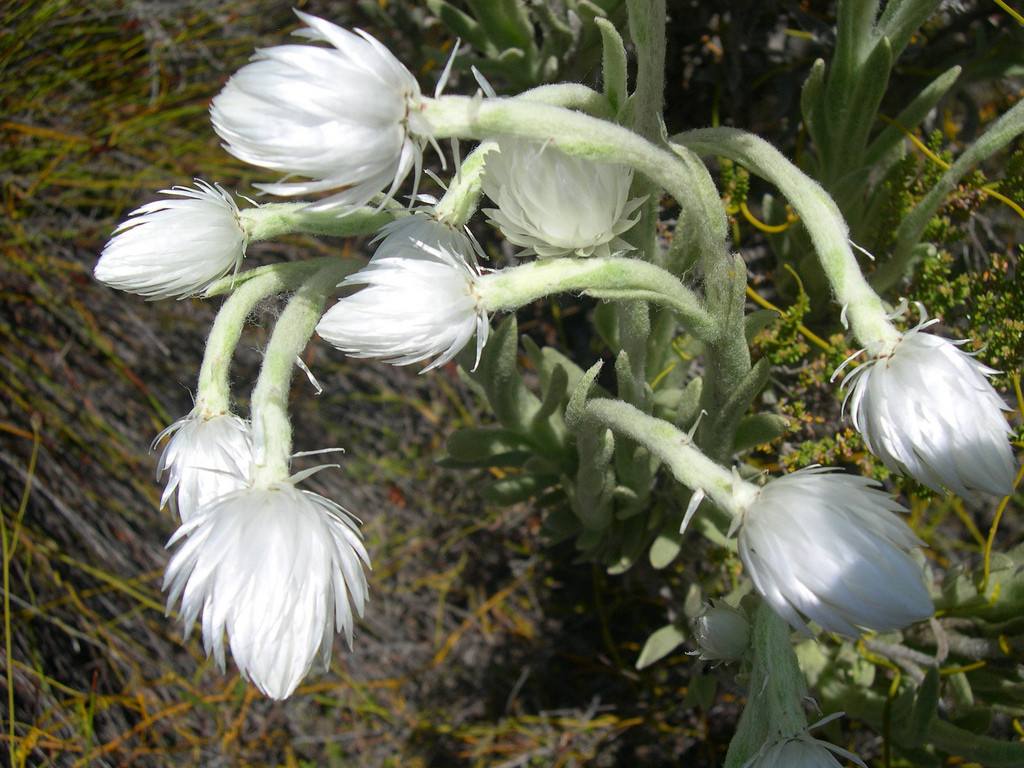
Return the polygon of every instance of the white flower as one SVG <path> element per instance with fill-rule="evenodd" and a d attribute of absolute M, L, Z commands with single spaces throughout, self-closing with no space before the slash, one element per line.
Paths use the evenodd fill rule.
<path fill-rule="evenodd" d="M 866 764 L 851 752 L 824 741 L 804 735 L 780 741 L 768 748 L 761 751 L 743 766 L 743 768 L 843 768 L 833 753 L 852 761 L 862 768 L 866 768 Z"/>
<path fill-rule="evenodd" d="M 846 399 L 852 422 L 861 433 L 870 451 L 881 459 L 892 471 L 908 474 L 936 491 L 944 485 L 962 497 L 981 491 L 1002 497 L 1012 493 L 1016 462 L 1007 437 L 1011 430 L 1002 413 L 1007 407 L 986 378 L 997 373 L 958 348 L 960 344 L 923 331 L 936 320 L 923 323 L 904 334 L 888 353 L 869 360 L 852 371 L 842 384 L 853 386 Z"/>
<path fill-rule="evenodd" d="M 158 478 L 168 472 L 167 482 L 161 500 L 161 507 L 171 502 L 183 522 L 189 522 L 201 508 L 218 498 L 247 486 L 254 451 L 249 423 L 230 413 L 206 417 L 197 409 L 161 432 L 154 442 L 154 446 L 165 438 L 169 438 L 158 464 Z"/>
<path fill-rule="evenodd" d="M 498 149 L 487 153 L 483 190 L 498 207 L 484 210 L 491 222 L 500 229 L 507 240 L 542 257 L 569 255 L 586 256 L 603 256 L 630 248 L 618 236 L 636 223 L 639 217 L 630 218 L 644 200 L 628 198 L 633 172 L 625 166 L 595 162 L 566 154 L 548 145 L 511 138 L 501 138 Z"/>
<path fill-rule="evenodd" d="M 96 279 L 112 287 L 155 299 L 192 296 L 239 266 L 245 254 L 247 238 L 240 221 L 238 207 L 229 194 L 218 185 L 212 185 L 197 179 L 196 188 L 174 187 L 160 192 L 173 198 L 154 201 L 134 210 L 116 230 L 104 249 L 94 271 Z"/>
<path fill-rule="evenodd" d="M 319 209 L 348 205 L 361 205 L 390 184 L 392 194 L 413 166 L 421 167 L 424 126 L 418 122 L 419 87 L 415 78 L 380 42 L 358 29 L 354 34 L 321 18 L 295 11 L 307 26 L 294 34 L 332 46 L 286 45 L 258 50 L 253 61 L 237 72 L 214 100 L 211 109 L 212 124 L 229 152 L 245 162 L 286 174 L 308 177 L 313 181 L 256 185 L 274 195 L 299 195 L 334 190 L 338 192 L 315 205 Z"/>
<path fill-rule="evenodd" d="M 699 646 L 698 657 L 704 661 L 733 661 L 742 657 L 749 646 L 750 634 L 750 625 L 744 613 L 724 602 L 720 601 L 709 605 L 691 622 L 694 638 Z"/>
<path fill-rule="evenodd" d="M 854 637 L 864 628 L 882 631 L 896 630 L 933 614 L 932 602 L 922 580 L 922 571 L 908 551 L 923 544 L 895 513 L 905 511 L 892 497 L 877 488 L 873 480 L 816 467 L 800 470 L 768 482 L 741 514 L 738 539 L 739 553 L 758 591 L 784 619 L 796 628 L 806 630 L 804 616 L 826 630 Z"/>
<path fill-rule="evenodd" d="M 344 280 L 343 285 L 367 285 L 362 290 L 341 299 L 325 313 L 315 330 L 323 339 L 354 357 L 376 357 L 393 364 L 403 365 L 434 358 L 424 372 L 452 360 L 476 332 L 478 360 L 490 327 L 476 289 L 479 274 L 470 240 L 466 235 L 421 213 L 387 224 L 381 231 L 381 242 L 367 266 Z"/>
<path fill-rule="evenodd" d="M 228 636 L 231 652 L 239 671 L 267 695 L 278 700 L 289 696 L 318 659 L 326 666 L 330 659 L 334 630 L 342 631 L 352 648 L 353 608 L 361 617 L 368 592 L 363 566 L 370 563 L 354 519 L 336 504 L 313 492 L 297 490 L 290 480 L 267 487 L 249 487 L 214 500 L 178 529 L 167 546 L 182 542 L 168 565 L 162 588 L 169 590 L 168 608 L 181 598 L 181 616 L 188 634 L 201 611 L 205 652 L 213 654 L 222 671 L 225 665 L 224 633 Z"/>

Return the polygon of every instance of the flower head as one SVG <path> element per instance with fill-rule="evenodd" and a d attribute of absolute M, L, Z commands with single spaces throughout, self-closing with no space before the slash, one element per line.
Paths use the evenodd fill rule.
<path fill-rule="evenodd" d="M 957 347 L 961 344 L 923 331 L 933 320 L 922 324 L 904 334 L 889 353 L 869 360 L 852 371 L 842 383 L 852 386 L 846 400 L 853 425 L 861 433 L 869 449 L 892 471 L 908 474 L 936 491 L 944 485 L 961 496 L 982 492 L 1002 496 L 1012 493 L 1016 462 L 1007 437 L 1011 430 L 1002 413 L 1007 408 L 987 379 L 996 372 Z"/>
<path fill-rule="evenodd" d="M 854 762 L 862 768 L 866 768 L 865 763 L 852 753 L 827 742 L 803 734 L 798 737 L 782 740 L 762 751 L 745 764 L 744 768 L 842 768 L 834 753 Z"/>
<path fill-rule="evenodd" d="M 722 601 L 707 606 L 691 623 L 694 637 L 699 647 L 698 655 L 702 661 L 733 661 L 742 657 L 748 648 L 750 639 L 750 624 L 743 612 Z"/>
<path fill-rule="evenodd" d="M 201 612 L 205 652 L 212 652 L 222 671 L 225 665 L 225 631 L 234 660 L 243 676 L 252 680 L 263 693 L 278 700 L 288 697 L 318 659 L 326 666 L 330 658 L 334 630 L 342 631 L 352 647 L 353 610 L 361 617 L 367 595 L 367 584 L 363 566 L 370 563 L 354 519 L 340 506 L 317 494 L 297 489 L 290 480 L 267 487 L 249 487 L 212 501 L 179 528 L 168 544 L 181 543 L 168 565 L 163 587 L 169 591 L 168 607 L 181 598 L 181 613 L 187 634 Z"/>
<path fill-rule="evenodd" d="M 149 203 L 131 212 L 128 219 L 119 225 L 104 249 L 94 271 L 95 278 L 112 287 L 156 299 L 192 296 L 239 266 L 245 254 L 247 237 L 239 218 L 239 209 L 230 195 L 219 186 L 196 180 L 196 188 L 174 187 L 160 192 L 171 197 Z"/>
<path fill-rule="evenodd" d="M 641 199 L 628 199 L 633 174 L 631 169 L 615 164 L 600 163 L 568 155 L 548 145 L 512 138 L 501 138 L 498 149 L 488 152 L 482 189 L 498 207 L 484 211 L 510 242 L 542 257 L 569 255 L 586 256 L 607 256 L 630 247 L 617 237 L 634 225 L 639 218 L 631 216 L 642 203 Z"/>
<path fill-rule="evenodd" d="M 158 464 L 158 477 L 167 472 L 167 481 L 161 500 L 161 507 L 171 501 L 183 523 L 190 522 L 201 508 L 218 498 L 246 487 L 253 457 L 252 439 L 249 424 L 235 415 L 228 413 L 207 417 L 197 409 L 161 432 L 154 444 L 169 437 Z"/>
<path fill-rule="evenodd" d="M 367 266 L 344 281 L 342 285 L 363 285 L 367 287 L 340 300 L 326 312 L 317 327 L 317 333 L 328 342 L 354 357 L 377 357 L 394 364 L 403 365 L 434 358 L 425 371 L 444 364 L 453 358 L 476 332 L 478 358 L 487 338 L 489 327 L 486 313 L 481 306 L 476 290 L 479 275 L 469 237 L 420 212 L 392 223 L 382 229 L 380 244 Z"/>
<path fill-rule="evenodd" d="M 739 553 L 759 593 L 795 628 L 806 629 L 804 616 L 826 630 L 849 636 L 859 636 L 861 627 L 881 631 L 894 630 L 930 616 L 934 610 L 919 567 L 908 552 L 922 543 L 895 513 L 906 510 L 868 479 L 815 467 L 800 470 L 768 482 L 741 514 L 738 539 Z"/>
<path fill-rule="evenodd" d="M 413 166 L 420 167 L 423 141 L 416 136 L 416 106 L 421 98 L 417 80 L 381 43 L 361 30 L 350 32 L 323 19 L 295 11 L 307 26 L 295 33 L 310 40 L 326 42 L 331 46 L 287 45 L 258 50 L 253 61 L 237 72 L 214 100 L 211 109 L 212 124 L 231 154 L 255 166 L 306 177 L 312 181 L 256 185 L 272 194 L 288 196 L 338 190 L 316 206 L 322 208 L 363 204 L 386 187 L 397 188 Z"/>

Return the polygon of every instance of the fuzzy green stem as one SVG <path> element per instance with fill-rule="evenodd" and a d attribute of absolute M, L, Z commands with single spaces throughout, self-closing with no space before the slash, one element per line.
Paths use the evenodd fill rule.
<path fill-rule="evenodd" d="M 668 422 L 646 414 L 633 406 L 621 401 L 597 398 L 589 401 L 586 406 L 586 415 L 614 431 L 635 441 L 663 461 L 678 481 L 692 490 L 703 490 L 719 508 L 734 516 L 741 514 L 758 492 L 758 487 L 740 479 L 731 471 L 711 460 L 695 447 L 690 437 Z"/>
<path fill-rule="evenodd" d="M 672 137 L 674 141 L 702 155 L 717 155 L 729 158 L 776 185 L 795 208 L 809 234 L 821 264 L 839 303 L 845 307 L 845 312 L 856 338 L 874 355 L 887 352 L 901 336 L 889 319 L 882 301 L 865 279 L 850 246 L 848 230 L 840 211 L 826 191 L 816 182 L 802 172 L 769 143 L 751 134 L 732 128 L 712 128 L 692 131 Z"/>
<path fill-rule="evenodd" d="M 803 709 L 803 699 L 807 694 L 806 682 L 793 649 L 788 625 L 774 613 L 767 603 L 762 602 L 755 613 L 751 647 L 753 656 L 749 678 L 749 696 L 735 735 L 731 742 L 725 763 L 726 768 L 741 768 L 763 748 L 777 741 L 798 735 L 806 730 L 807 724 Z"/>
<path fill-rule="evenodd" d="M 548 143 L 565 153 L 603 162 L 625 164 L 636 169 L 673 195 L 683 208 L 687 224 L 686 233 L 700 252 L 723 253 L 727 232 L 727 221 L 716 192 L 711 200 L 697 169 L 672 153 L 658 147 L 626 128 L 567 109 L 515 98 L 480 99 L 447 95 L 439 99 L 424 99 L 420 106 L 422 116 L 430 125 L 434 136 L 473 139 L 483 139 L 506 135 Z"/>
<path fill-rule="evenodd" d="M 445 194 L 435 207 L 437 219 L 454 227 L 464 226 L 475 212 L 479 204 L 486 154 L 497 147 L 497 142 L 485 141 L 475 148 L 463 161 Z M 580 84 L 564 83 L 539 86 L 519 94 L 513 98 L 534 103 L 580 110 L 596 116 L 612 117 L 608 101 L 603 94 Z"/>
<path fill-rule="evenodd" d="M 609 103 L 604 94 L 581 84 L 571 83 L 560 83 L 538 86 L 518 94 L 513 98 L 534 103 L 580 110 L 596 117 L 609 118 L 613 116 Z"/>
<path fill-rule="evenodd" d="M 199 375 L 195 407 L 207 418 L 226 413 L 230 405 L 229 369 L 232 357 L 247 319 L 257 304 L 269 296 L 294 289 L 323 266 L 325 260 L 318 259 L 310 261 L 275 264 L 250 271 L 257 274 L 235 276 L 244 279 L 224 302 L 217 315 L 209 335 Z"/>
<path fill-rule="evenodd" d="M 251 412 L 256 450 L 253 477 L 254 485 L 265 487 L 287 480 L 291 455 L 292 434 L 288 411 L 290 385 L 296 361 L 305 348 L 322 314 L 326 301 L 335 291 L 340 280 L 358 268 L 358 262 L 335 259 L 306 280 L 288 303 L 277 322 L 265 352 L 264 359 L 251 400 Z"/>
<path fill-rule="evenodd" d="M 239 211 L 240 220 L 249 242 L 272 239 L 288 233 L 304 233 L 344 237 L 371 234 L 404 213 L 401 209 L 394 210 L 363 207 L 354 209 L 343 214 L 339 209 L 327 210 L 312 209 L 309 202 L 269 203 Z"/>
<path fill-rule="evenodd" d="M 616 299 L 640 299 L 657 303 L 673 309 L 687 328 L 701 340 L 714 339 L 715 323 L 702 306 L 697 296 L 671 273 L 656 266 L 636 259 L 608 257 L 583 259 L 561 258 L 540 260 L 485 275 L 477 282 L 477 290 L 484 308 L 490 311 L 513 310 L 542 297 L 561 292 L 580 291 L 599 298 Z"/>

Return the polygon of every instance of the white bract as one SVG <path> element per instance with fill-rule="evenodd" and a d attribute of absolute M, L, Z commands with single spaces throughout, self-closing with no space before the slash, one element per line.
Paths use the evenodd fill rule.
<path fill-rule="evenodd" d="M 171 502 L 183 522 L 190 522 L 201 508 L 218 498 L 246 487 L 250 474 L 253 456 L 252 436 L 249 424 L 237 416 L 227 413 L 207 418 L 197 409 L 163 431 L 157 438 L 153 445 L 169 437 L 158 464 L 158 478 L 167 472 L 167 481 L 161 500 L 161 507 Z"/>
<path fill-rule="evenodd" d="M 750 625 L 744 613 L 724 602 L 720 601 L 707 606 L 691 623 L 694 637 L 699 646 L 698 657 L 704 661 L 733 661 L 742 657 L 748 648 L 750 640 Z"/>
<path fill-rule="evenodd" d="M 262 184 L 256 186 L 271 194 L 287 196 L 338 190 L 314 206 L 319 209 L 362 204 L 389 185 L 391 195 L 413 167 L 420 168 L 425 127 L 417 122 L 420 88 L 415 78 L 380 42 L 359 29 L 354 33 L 320 18 L 295 11 L 307 26 L 294 34 L 332 46 L 286 45 L 259 50 L 251 63 L 239 70 L 214 100 L 211 109 L 212 124 L 230 153 L 249 163 L 286 174 L 308 177 L 310 181 Z"/>
<path fill-rule="evenodd" d="M 342 285 L 366 285 L 363 289 L 340 300 L 324 314 L 316 330 L 323 339 L 354 357 L 376 357 L 393 364 L 403 365 L 434 358 L 426 371 L 450 361 L 476 333 L 478 359 L 487 338 L 489 326 L 476 289 L 479 274 L 470 240 L 467 235 L 420 213 L 393 222 L 382 229 L 380 245 L 366 267 L 345 279 Z"/>
<path fill-rule="evenodd" d="M 240 221 L 238 207 L 229 194 L 219 186 L 196 180 L 196 188 L 174 187 L 160 192 L 171 197 L 146 204 L 135 210 L 118 227 L 104 249 L 94 271 L 96 279 L 114 288 L 142 295 L 150 299 L 189 296 L 200 292 L 211 283 L 239 266 L 245 254 L 247 237 Z"/>
<path fill-rule="evenodd" d="M 225 664 L 225 631 L 235 663 L 244 677 L 253 681 L 263 693 L 278 700 L 289 696 L 318 659 L 325 667 L 330 659 L 334 630 L 343 632 L 351 649 L 353 629 L 353 610 L 361 617 L 367 596 L 367 584 L 363 566 L 370 563 L 354 518 L 336 504 L 313 492 L 297 490 L 290 480 L 267 487 L 250 487 L 224 496 L 207 505 L 179 528 L 167 545 L 182 543 L 168 565 L 163 587 L 169 591 L 168 608 L 181 598 L 181 615 L 187 635 L 201 612 L 205 652 L 212 653 L 223 671 Z"/>
<path fill-rule="evenodd" d="M 865 628 L 883 632 L 901 628 L 932 615 L 933 606 L 922 579 L 922 570 L 908 552 L 923 544 L 895 513 L 906 511 L 872 480 L 816 467 L 804 469 L 768 482 L 742 513 L 738 538 L 739 553 L 756 587 L 777 613 L 794 627 L 806 631 L 805 618 L 814 621 L 825 630 L 855 637 Z"/>
<path fill-rule="evenodd" d="M 1012 432 L 1002 412 L 1008 408 L 987 379 L 996 372 L 957 347 L 965 342 L 952 342 L 923 330 L 936 320 L 922 324 L 904 334 L 889 353 L 867 361 L 848 374 L 843 383 L 852 387 L 846 399 L 852 422 L 861 433 L 869 450 L 893 471 L 908 474 L 936 491 L 945 486 L 962 496 L 980 492 L 1001 496 L 1012 493 L 1016 462 L 1007 437 Z"/>
<path fill-rule="evenodd" d="M 542 257 L 570 255 L 585 256 L 605 256 L 631 247 L 617 237 L 639 221 L 639 214 L 633 216 L 644 200 L 628 198 L 633 175 L 632 169 L 616 164 L 600 163 L 565 154 L 551 146 L 513 138 L 501 138 L 496 149 L 487 154 L 483 190 L 498 207 L 484 210 L 491 222 L 500 229 L 507 240 Z"/>

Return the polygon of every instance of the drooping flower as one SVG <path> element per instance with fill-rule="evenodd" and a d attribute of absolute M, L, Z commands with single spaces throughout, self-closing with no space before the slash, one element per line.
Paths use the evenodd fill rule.
<path fill-rule="evenodd" d="M 219 186 L 196 179 L 196 188 L 176 187 L 160 191 L 171 198 L 151 202 L 131 212 L 128 219 L 119 225 L 104 249 L 94 271 L 96 279 L 114 288 L 142 295 L 150 299 L 190 296 L 200 292 L 211 283 L 239 266 L 245 254 L 247 237 L 240 220 L 238 207 L 229 193 Z"/>
<path fill-rule="evenodd" d="M 161 500 L 161 507 L 170 501 L 184 524 L 192 520 L 200 509 L 216 499 L 247 486 L 253 457 L 253 445 L 249 424 L 237 416 L 228 413 L 207 417 L 198 408 L 160 433 L 153 445 L 169 437 L 158 464 L 158 478 L 167 472 L 167 480 Z"/>
<path fill-rule="evenodd" d="M 962 342 L 953 342 L 923 330 L 937 321 L 924 322 L 904 334 L 888 353 L 868 360 L 849 373 L 842 385 L 851 387 L 846 401 L 852 422 L 869 448 L 892 471 L 908 474 L 938 492 L 944 485 L 962 497 L 981 492 L 1002 496 L 1012 493 L 1016 462 L 1007 436 L 1012 432 L 1002 412 L 1008 409 L 987 379 L 997 372 L 958 348 Z"/>
<path fill-rule="evenodd" d="M 865 763 L 853 753 L 830 743 L 812 737 L 808 734 L 803 734 L 797 737 L 781 740 L 760 752 L 745 764 L 742 768 L 843 768 L 834 755 L 838 755 L 851 761 L 862 768 L 867 768 Z"/>
<path fill-rule="evenodd" d="M 813 466 L 767 482 L 739 516 L 738 551 L 758 591 L 792 627 L 806 630 L 805 619 L 813 621 L 826 630 L 853 637 L 860 635 L 862 628 L 884 631 L 899 629 L 933 614 L 933 607 L 919 567 L 908 552 L 923 544 L 895 513 L 906 511 L 890 496 L 877 488 L 874 481 Z"/>
<path fill-rule="evenodd" d="M 748 648 L 750 640 L 750 624 L 743 612 L 722 601 L 718 601 L 708 605 L 691 623 L 694 637 L 699 647 L 697 654 L 702 661 L 733 661 L 742 657 Z"/>
<path fill-rule="evenodd" d="M 318 659 L 325 667 L 330 659 L 334 631 L 342 631 L 351 649 L 353 630 L 353 609 L 361 617 L 367 596 L 367 584 L 363 567 L 370 564 L 355 519 L 335 503 L 315 493 L 297 489 L 290 480 L 265 487 L 248 487 L 212 501 L 179 528 L 167 545 L 181 544 L 168 565 L 162 588 L 169 591 L 168 608 L 181 599 L 181 616 L 188 634 L 201 612 L 204 647 L 223 670 L 225 665 L 225 632 L 237 667 L 265 694 L 276 699 L 287 699 Z"/>
<path fill-rule="evenodd" d="M 491 222 L 500 229 L 508 241 L 542 257 L 571 255 L 584 256 L 607 256 L 616 251 L 626 250 L 630 247 L 617 237 L 639 221 L 633 215 L 644 200 L 628 198 L 633 175 L 632 170 L 624 166 L 597 162 L 565 154 L 552 146 L 513 138 L 501 138 L 497 149 L 488 153 L 483 181 L 483 191 L 498 207 L 484 210 Z"/>
<path fill-rule="evenodd" d="M 314 206 L 321 209 L 363 204 L 390 184 L 392 194 L 414 166 L 419 170 L 426 127 L 418 121 L 419 85 L 411 73 L 377 40 L 359 29 L 353 33 L 323 19 L 296 11 L 306 27 L 294 33 L 309 40 L 328 43 L 330 47 L 311 45 L 285 45 L 258 50 L 253 61 L 234 74 L 210 107 L 213 127 L 224 140 L 226 150 L 243 161 L 284 174 L 304 176 L 311 180 L 256 185 L 270 194 L 286 196 L 336 191 Z"/>
<path fill-rule="evenodd" d="M 344 280 L 343 285 L 363 285 L 367 287 L 341 299 L 324 314 L 316 329 L 323 339 L 352 356 L 380 358 L 389 363 L 403 365 L 434 358 L 424 372 L 451 360 L 476 333 L 478 358 L 488 336 L 488 319 L 475 289 L 479 275 L 471 242 L 465 234 L 420 212 L 386 225 L 381 231 L 379 246 L 367 266 Z"/>

